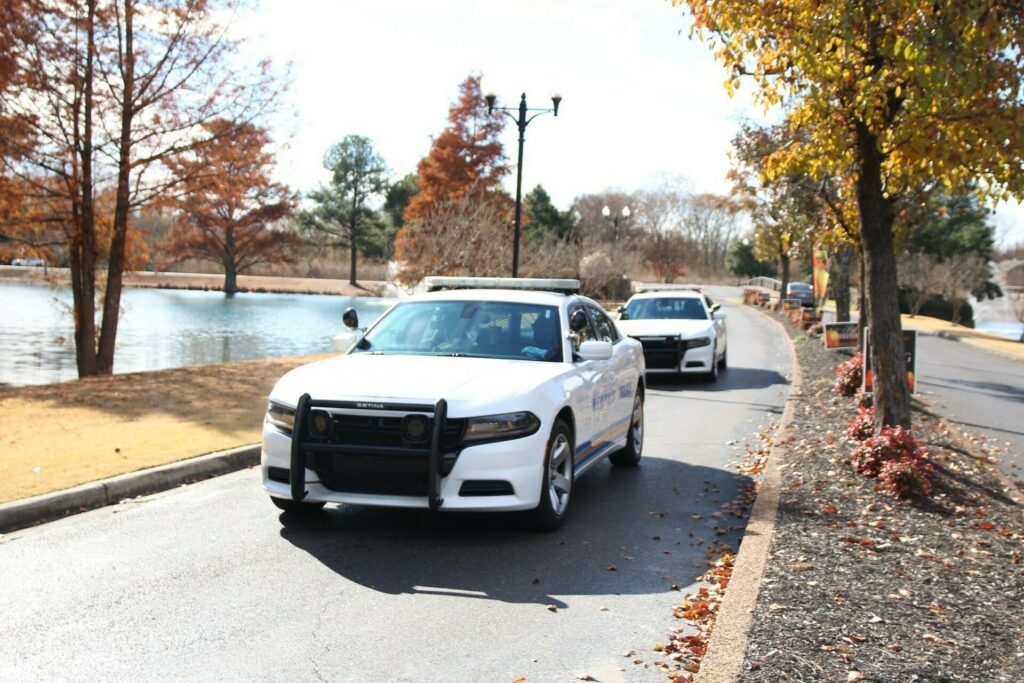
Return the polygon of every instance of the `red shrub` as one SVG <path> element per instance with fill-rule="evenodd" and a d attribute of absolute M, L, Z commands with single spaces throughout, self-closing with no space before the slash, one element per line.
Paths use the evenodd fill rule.
<path fill-rule="evenodd" d="M 838 393 L 844 396 L 854 396 L 861 386 L 863 378 L 863 356 L 862 352 L 858 352 L 849 359 L 840 365 L 835 370 L 836 379 L 833 385 L 833 390 Z"/>
<path fill-rule="evenodd" d="M 914 457 L 886 462 L 882 465 L 879 475 L 879 479 L 886 490 L 897 498 L 926 497 L 930 492 L 931 487 L 928 477 L 928 468 L 923 459 Z"/>
<path fill-rule="evenodd" d="M 858 411 L 858 415 L 849 421 L 846 435 L 850 438 L 859 441 L 863 441 L 870 437 L 874 434 L 874 415 L 872 407 L 865 407 L 861 406 Z"/>
<path fill-rule="evenodd" d="M 885 463 L 905 459 L 914 459 L 917 454 L 917 445 L 911 433 L 901 426 L 892 427 L 888 426 L 883 428 L 877 435 L 868 437 L 855 449 L 851 456 L 853 463 L 858 471 L 870 477 L 877 477 Z"/>

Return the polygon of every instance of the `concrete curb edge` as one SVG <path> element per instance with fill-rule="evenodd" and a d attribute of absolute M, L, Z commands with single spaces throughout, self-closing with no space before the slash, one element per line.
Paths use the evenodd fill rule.
<path fill-rule="evenodd" d="M 723 683 L 737 680 L 741 672 L 747 649 L 748 634 L 751 627 L 760 587 L 766 566 L 777 517 L 781 488 L 781 475 L 778 468 L 785 432 L 794 417 L 796 403 L 801 399 L 802 376 L 792 338 L 781 322 L 766 313 L 757 311 L 779 327 L 788 345 L 792 361 L 792 377 L 791 388 L 770 449 L 759 491 L 736 558 L 730 583 L 725 591 L 700 669 L 695 678 L 699 683 Z"/>
<path fill-rule="evenodd" d="M 258 464 L 262 447 L 258 444 L 252 444 L 179 461 L 84 484 L 73 488 L 0 504 L 0 533 L 12 531 L 88 510 L 115 504 L 125 499 L 160 492 L 191 482 L 224 474 Z"/>

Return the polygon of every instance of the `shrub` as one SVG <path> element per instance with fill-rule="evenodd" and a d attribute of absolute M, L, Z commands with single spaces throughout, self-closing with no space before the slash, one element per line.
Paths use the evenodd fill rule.
<path fill-rule="evenodd" d="M 870 477 L 877 477 L 885 463 L 905 459 L 914 459 L 917 455 L 917 445 L 911 433 L 901 426 L 887 426 L 882 428 L 877 435 L 868 437 L 855 449 L 851 456 L 852 461 L 858 471 Z"/>
<path fill-rule="evenodd" d="M 858 406 L 864 408 L 873 408 L 873 394 L 859 390 L 855 393 L 855 398 Z"/>
<path fill-rule="evenodd" d="M 837 367 L 835 371 L 836 380 L 833 385 L 833 390 L 841 395 L 850 397 L 854 396 L 862 384 L 863 376 L 863 352 L 858 352 L 849 359 Z"/>
<path fill-rule="evenodd" d="M 857 416 L 849 421 L 846 433 L 848 437 L 857 441 L 864 441 L 873 435 L 874 431 L 874 417 L 873 408 L 861 406 L 858 411 Z"/>
<path fill-rule="evenodd" d="M 897 498 L 926 497 L 930 493 L 931 485 L 928 478 L 928 467 L 922 458 L 914 457 L 890 461 L 883 464 L 878 477 L 884 488 Z"/>

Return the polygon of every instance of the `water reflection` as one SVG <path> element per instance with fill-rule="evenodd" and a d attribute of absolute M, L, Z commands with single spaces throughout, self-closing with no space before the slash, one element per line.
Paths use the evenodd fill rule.
<path fill-rule="evenodd" d="M 340 315 L 349 306 L 356 308 L 362 325 L 370 324 L 391 305 L 392 300 L 358 297 L 249 293 L 229 298 L 218 292 L 147 289 L 126 289 L 123 294 L 114 371 L 120 373 L 230 361 L 329 352 L 332 338 L 341 328 Z M 0 297 L 3 313 L 0 317 L 0 385 L 44 384 L 76 378 L 70 291 L 37 284 L 0 282 Z"/>

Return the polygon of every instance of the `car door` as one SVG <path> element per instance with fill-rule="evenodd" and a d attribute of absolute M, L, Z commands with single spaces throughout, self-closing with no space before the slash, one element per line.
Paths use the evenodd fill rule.
<path fill-rule="evenodd" d="M 597 334 L 586 308 L 581 302 L 570 305 L 568 312 L 570 319 L 576 310 L 586 313 L 587 326 L 582 330 L 572 335 L 573 361 L 582 383 L 576 392 L 577 400 L 573 401 L 577 419 L 576 467 L 583 465 L 608 450 L 607 440 L 608 432 L 606 416 L 608 411 L 606 392 L 608 383 L 613 381 L 612 365 L 611 361 L 580 360 L 575 354 L 583 342 L 598 339 Z"/>
<path fill-rule="evenodd" d="M 611 431 L 609 435 L 611 439 L 618 441 L 625 437 L 632 411 L 632 404 L 638 377 L 636 362 L 626 344 L 622 344 L 620 336 L 616 327 L 603 310 L 595 306 L 588 305 L 587 309 L 594 327 L 597 339 L 610 342 L 613 346 L 613 354 L 598 391 L 607 402 L 606 411 L 601 417 Z"/>
<path fill-rule="evenodd" d="M 712 319 L 716 334 L 716 342 L 720 355 L 727 346 L 727 330 L 724 315 L 721 311 L 712 311 L 712 302 L 705 294 L 703 298 L 709 317 Z"/>

